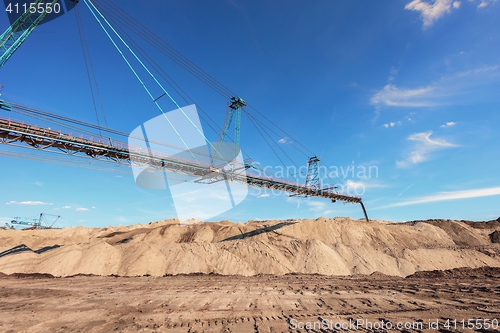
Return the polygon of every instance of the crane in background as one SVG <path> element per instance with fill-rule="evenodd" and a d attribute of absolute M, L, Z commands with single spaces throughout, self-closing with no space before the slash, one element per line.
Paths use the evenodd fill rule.
<path fill-rule="evenodd" d="M 20 225 L 29 226 L 34 229 L 51 229 L 54 227 L 53 226 L 60 217 L 59 215 L 54 215 L 50 214 L 40 213 L 39 217 L 38 218 L 26 221 L 26 219 L 24 219 L 24 220 L 19 217 L 15 217 L 11 222 L 13 224 Z M 55 219 L 51 222 L 47 221 L 46 217 L 48 216 L 55 217 Z"/>

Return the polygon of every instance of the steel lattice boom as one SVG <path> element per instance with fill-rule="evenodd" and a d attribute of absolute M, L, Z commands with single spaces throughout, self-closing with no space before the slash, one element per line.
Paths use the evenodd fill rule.
<path fill-rule="evenodd" d="M 0 37 L 0 69 L 23 43 L 33 31 L 52 10 L 52 8 L 59 0 L 46 1 L 44 0 L 36 0 L 30 4 L 30 9 L 22 14 Z M 37 9 L 44 4 L 47 6 L 42 6 L 43 9 L 40 13 Z M 32 8 L 36 9 L 33 13 Z"/>
<path fill-rule="evenodd" d="M 338 201 L 353 203 L 358 203 L 362 206 L 366 219 L 368 219 L 361 197 L 345 195 L 337 193 L 331 189 L 323 189 L 313 186 L 297 184 L 282 180 L 248 174 L 244 174 L 223 168 L 215 169 L 211 164 L 202 164 L 187 160 L 183 160 L 169 155 L 155 154 L 148 152 L 142 152 L 138 149 L 118 142 L 102 142 L 66 134 L 49 129 L 33 126 L 23 123 L 0 118 L 0 143 L 7 144 L 24 144 L 39 150 L 62 152 L 71 155 L 84 155 L 97 159 L 106 159 L 121 163 L 138 163 L 150 167 L 168 172 L 179 173 L 199 178 L 199 182 L 211 183 L 222 180 L 226 180 L 244 183 L 251 186 L 283 191 L 295 195 L 327 198 L 333 202 Z M 237 166 L 232 170 L 240 170 L 246 166 Z"/>

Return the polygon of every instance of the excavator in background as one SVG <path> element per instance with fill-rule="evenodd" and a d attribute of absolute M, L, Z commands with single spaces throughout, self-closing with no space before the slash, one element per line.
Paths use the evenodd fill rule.
<path fill-rule="evenodd" d="M 22 219 L 19 217 L 15 217 L 12 221 L 11 219 L 11 224 L 27 226 L 29 226 L 30 227 L 24 229 L 53 229 L 53 226 L 55 223 L 60 217 L 59 215 L 54 215 L 42 213 L 41 212 L 39 218 L 34 219 L 30 220 Z M 52 222 L 48 222 L 46 218 L 48 216 L 55 217 L 55 218 Z"/>

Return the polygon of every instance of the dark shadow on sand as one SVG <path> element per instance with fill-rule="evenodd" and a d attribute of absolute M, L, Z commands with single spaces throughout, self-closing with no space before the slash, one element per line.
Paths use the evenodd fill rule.
<path fill-rule="evenodd" d="M 245 233 L 238 235 L 232 236 L 222 240 L 223 241 L 239 240 L 265 233 L 274 231 L 283 227 L 295 224 L 296 222 L 284 222 L 274 225 L 255 230 Z"/>
<path fill-rule="evenodd" d="M 29 252 L 33 252 L 39 254 L 43 253 L 47 251 L 61 247 L 61 245 L 56 244 L 52 246 L 48 246 L 41 248 L 37 250 L 33 250 L 24 244 L 21 244 L 10 249 L 2 252 L 0 252 L 0 258 L 5 256 L 10 255 L 16 254 L 28 251 Z"/>

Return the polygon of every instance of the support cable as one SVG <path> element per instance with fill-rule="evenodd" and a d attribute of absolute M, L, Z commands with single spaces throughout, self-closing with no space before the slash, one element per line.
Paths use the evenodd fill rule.
<path fill-rule="evenodd" d="M 183 68 L 199 79 L 227 99 L 236 95 L 235 93 L 214 78 L 162 39 L 152 31 L 143 25 L 135 18 L 123 10 L 115 3 L 111 0 L 106 1 L 95 1 L 98 7 L 107 10 L 107 14 L 115 14 L 114 17 L 120 18 L 129 29 L 144 40 L 167 56 Z"/>
<path fill-rule="evenodd" d="M 181 91 L 191 102 L 191 104 L 196 104 L 197 106 L 202 112 L 219 130 L 216 130 L 207 120 L 202 117 L 215 134 L 220 134 L 221 129 L 205 110 L 190 97 L 164 70 L 143 50 L 133 40 L 123 29 L 121 29 L 119 24 L 115 24 L 123 35 L 125 35 L 129 43 L 133 43 L 135 47 L 141 49 L 143 53 L 142 56 L 150 59 L 149 65 L 152 61 L 156 65 L 155 69 L 158 73 L 186 103 L 189 103 L 183 95 L 182 97 Z M 115 20 L 119 22 L 130 30 L 142 39 L 168 57 L 171 58 L 166 52 L 161 50 L 157 42 L 155 45 L 154 42 L 146 40 L 149 35 L 141 34 L 128 25 L 132 20 L 140 24 L 139 29 L 148 29 L 141 25 L 136 19 L 129 15 L 118 7 L 116 7 L 109 11 L 96 2 L 96 6 L 103 10 L 110 18 L 110 20 Z M 200 79 L 201 81 L 214 90 L 218 89 L 209 82 L 203 81 L 196 73 L 189 72 L 194 76 Z M 172 47 L 155 35 L 157 40 L 167 45 L 172 50 L 177 53 L 187 61 L 190 61 Z M 232 92 L 220 93 L 220 91 L 215 91 L 227 99 L 235 95 Z M 117 16 L 116 9 L 120 10 L 127 16 L 121 15 L 124 17 Z M 203 71 L 193 63 L 190 63 L 201 71 Z M 187 70 L 183 65 L 177 62 L 177 64 Z M 212 80 L 216 80 L 214 78 L 210 76 Z M 155 34 L 153 33 L 148 30 L 150 34 Z M 205 75 L 210 75 L 205 72 Z M 217 82 L 220 86 L 220 82 Z"/>
<path fill-rule="evenodd" d="M 326 175 L 327 179 L 331 181 L 333 184 L 334 186 L 335 184 L 335 183 L 331 177 L 330 178 L 327 172 Z M 345 183 L 337 176 L 334 178 L 338 179 L 339 182 L 344 186 L 345 186 Z M 327 165 L 324 162 L 320 161 L 321 165 L 322 163 L 324 167 L 325 166 L 326 169 L 328 169 Z"/>
<path fill-rule="evenodd" d="M 89 5 L 88 2 L 92 3 L 88 0 L 83 0 L 84 2 L 108 37 L 115 47 L 127 64 L 148 94 L 154 103 L 164 116 L 177 135 L 184 145 L 191 153 L 195 160 L 199 163 L 195 156 L 192 153 L 190 149 L 186 143 L 168 118 L 165 113 L 161 107 L 157 102 L 151 93 L 125 56 L 121 50 L 110 35 L 100 20 L 92 9 Z M 127 47 L 131 53 L 135 55 L 132 51 L 121 38 L 117 35 Z M 135 58 L 145 67 L 140 60 Z M 100 16 L 106 21 L 102 14 Z M 152 76 L 152 74 L 146 69 L 148 73 Z M 173 100 L 169 94 L 168 96 Z M 109 28 L 113 29 L 112 27 Z"/>
<path fill-rule="evenodd" d="M 102 133 L 100 127 L 100 123 L 97 108 L 94 94 L 93 87 L 90 75 L 89 66 L 87 60 L 87 53 L 84 44 L 82 35 L 82 31 L 83 27 L 81 23 L 81 20 L 78 9 L 78 5 L 76 9 L 75 7 L 75 14 L 77 25 L 80 41 L 83 56 L 86 69 L 87 76 L 91 95 L 94 109 L 98 126 L 99 126 L 99 134 L 102 138 Z"/>
<path fill-rule="evenodd" d="M 150 30 L 115 4 L 107 4 L 106 2 L 96 1 L 98 6 L 108 13 L 110 17 L 121 23 L 137 35 L 189 72 L 215 91 L 223 96 L 227 97 L 228 92 L 232 96 L 236 96 L 231 90 L 215 79 L 193 63 L 174 48 L 160 38 Z M 308 157 L 314 154 L 297 140 L 283 130 L 278 126 L 255 109 L 251 107 L 270 123 L 279 130 L 289 137 L 295 142 L 309 152 L 309 156 L 293 144 L 292 146 L 303 154 Z M 269 127 L 256 118 L 253 118 L 264 126 Z M 221 93 L 220 89 L 224 90 L 227 94 Z M 211 79 L 206 79 L 203 75 L 207 76 Z M 273 133 L 278 134 L 277 133 L 271 130 Z"/>
<path fill-rule="evenodd" d="M 251 118 L 249 118 L 254 127 L 255 127 L 266 143 L 276 156 L 281 163 L 285 168 L 286 170 L 286 166 L 285 164 L 279 156 L 274 149 L 269 143 L 260 130 Z M 294 180 L 298 183 L 298 181 L 293 175 Z"/>
<path fill-rule="evenodd" d="M 280 138 L 283 136 L 278 133 L 276 133 L 272 128 L 268 126 L 263 122 L 253 115 L 247 111 L 246 113 L 248 117 L 253 117 L 254 120 L 262 126 Z M 297 146 L 293 145 L 293 141 L 290 145 L 291 146 L 306 157 L 308 158 L 311 157 L 309 154 L 307 154 Z"/>
<path fill-rule="evenodd" d="M 289 134 L 282 129 L 277 125 L 269 119 L 263 114 L 257 110 L 257 109 L 250 105 L 247 106 L 249 107 L 256 112 L 274 126 L 279 130 L 285 134 L 285 136 L 289 137 L 290 138 L 296 142 L 302 147 L 306 150 L 312 155 L 316 155 L 314 153 L 298 141 Z"/>
<path fill-rule="evenodd" d="M 94 68 L 92 59 L 85 32 L 80 13 L 78 6 L 76 6 L 75 11 L 77 17 L 77 21 L 81 29 L 80 39 L 83 37 L 82 49 L 85 49 L 88 55 L 89 62 L 97 93 L 102 114 L 104 122 L 105 128 L 109 128 L 105 111 L 97 79 Z M 94 103 L 95 106 L 95 100 Z M 108 135 L 109 137 L 109 132 Z"/>
<path fill-rule="evenodd" d="M 197 108 L 202 111 L 202 113 L 208 118 L 206 118 L 201 115 L 200 116 L 206 123 L 215 134 L 220 135 L 223 130 L 203 108 L 199 104 L 195 102 L 193 98 L 178 85 L 173 78 L 166 73 L 151 56 L 148 55 L 140 45 L 131 38 L 129 34 L 123 29 L 119 25 L 115 28 L 121 33 L 128 42 L 135 47 L 137 51 L 146 61 L 158 74 L 162 79 L 166 81 L 173 90 L 188 104 L 196 104 Z M 225 135 L 233 142 L 234 142 L 233 138 L 229 135 Z M 246 155 L 249 156 L 240 146 L 240 150 Z M 207 119 L 211 121 L 214 125 L 213 127 Z M 214 126 L 219 129 L 217 131 Z"/>
<path fill-rule="evenodd" d="M 280 146 L 281 145 L 276 144 L 268 132 L 267 132 L 261 127 L 263 130 L 263 131 L 269 138 L 281 151 L 291 162 L 297 169 L 298 170 L 300 169 L 297 165 L 290 157 Z M 246 110 L 242 109 L 249 118 L 251 117 Z M 295 179 L 294 180 L 298 182 L 297 178 L 294 177 L 296 176 L 291 176 Z M 263 135 L 261 131 L 258 132 L 262 134 L 260 135 Z M 285 168 L 286 170 L 286 165 Z M 257 124 L 258 126 L 258 123 Z"/>
<path fill-rule="evenodd" d="M 120 22 L 137 35 L 185 69 L 215 91 L 225 97 L 229 97 L 227 93 L 231 96 L 236 96 L 232 91 L 193 63 L 169 44 L 161 39 L 153 32 L 123 10 L 111 0 L 104 2 L 96 0 L 98 6 L 104 9 L 113 17 Z M 248 106 L 251 108 L 276 128 L 282 132 L 307 151 L 309 152 L 309 156 L 302 151 L 300 152 L 309 157 L 316 154 L 314 153 L 285 131 L 252 106 Z M 226 91 L 226 96 L 220 91 Z"/>
<path fill-rule="evenodd" d="M 116 29 L 125 37 L 125 38 L 137 51 L 145 60 L 158 74 L 162 79 L 166 81 L 173 90 L 183 99 L 186 104 L 195 104 L 202 112 L 216 127 L 218 126 L 216 122 L 210 116 L 199 104 L 194 101 L 194 99 L 177 84 L 174 79 L 165 72 L 152 57 L 147 54 L 141 46 L 137 43 L 121 28 L 118 25 Z M 201 118 L 205 121 L 212 131 L 216 134 L 220 134 L 221 129 L 217 130 L 208 122 L 206 118 L 200 115 Z"/>
<path fill-rule="evenodd" d="M 174 104 L 184 115 L 193 126 L 198 132 L 205 140 L 206 142 L 215 152 L 217 154 L 223 158 L 219 151 L 215 148 L 209 140 L 204 134 L 194 123 L 168 92 L 166 90 L 156 78 L 135 53 L 111 25 L 99 10 L 94 5 L 91 0 L 84 0 L 84 2 L 97 20 L 108 36 L 112 41 L 117 48 L 116 44 L 102 24 L 101 22 L 92 9 L 89 5 L 89 3 L 104 21 L 136 59 L 156 83 L 164 92 Z M 192 154 L 191 150 L 187 145 L 173 125 L 170 121 L 161 107 L 148 90 L 146 89 L 152 99 L 174 130 L 180 139 L 189 151 L 195 160 L 199 163 L 195 156 Z M 121 51 L 124 59 L 126 59 Z M 127 61 L 128 65 L 130 63 Z M 227 162 L 225 163 L 229 166 Z M 145 87 L 144 82 L 143 85 Z"/>

